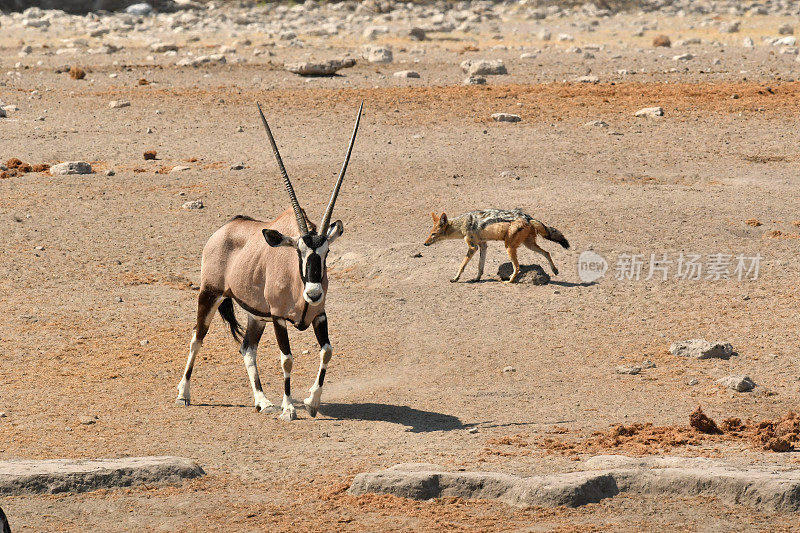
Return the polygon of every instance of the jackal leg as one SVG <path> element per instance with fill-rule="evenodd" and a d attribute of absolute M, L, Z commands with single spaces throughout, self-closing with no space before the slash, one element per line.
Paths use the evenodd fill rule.
<path fill-rule="evenodd" d="M 316 337 L 320 347 L 320 367 L 315 381 L 313 385 L 309 390 L 311 394 L 303 401 L 306 409 L 312 417 L 316 416 L 320 403 L 323 385 L 326 373 L 327 366 L 332 356 L 332 348 L 329 340 L 327 318 L 325 313 L 316 317 L 313 322 L 313 326 Z"/>
<path fill-rule="evenodd" d="M 476 282 L 480 280 L 483 274 L 485 264 L 487 247 L 487 243 L 483 242 L 484 243 L 479 243 L 479 263 L 478 272 L 475 278 L 470 281 Z"/>
<path fill-rule="evenodd" d="M 248 316 L 247 328 L 242 343 L 240 352 L 243 357 L 245 368 L 246 368 L 253 392 L 255 408 L 258 412 L 271 411 L 274 409 L 274 405 L 266 397 L 263 391 L 259 376 L 256 362 L 257 354 L 257 348 L 265 328 L 265 323 L 256 319 L 251 316 Z"/>
<path fill-rule="evenodd" d="M 517 257 L 517 249 L 514 247 L 507 247 L 506 250 L 508 255 L 511 260 L 513 267 L 513 272 L 510 278 L 504 283 L 514 283 L 519 275 L 520 269 L 519 263 Z"/>
<path fill-rule="evenodd" d="M 177 405 L 186 406 L 190 405 L 190 381 L 195 360 L 204 340 L 214 315 L 223 299 L 220 293 L 209 290 L 201 290 L 198 299 L 198 305 L 196 323 L 190 345 L 190 351 L 183 376 L 177 387 L 178 391 L 178 395 L 176 401 Z"/>
<path fill-rule="evenodd" d="M 275 318 L 273 322 L 277 342 L 281 353 L 280 357 L 284 378 L 284 394 L 282 404 L 282 412 L 280 416 L 281 419 L 287 421 L 295 420 L 297 417 L 296 412 L 291 395 L 291 373 L 293 362 L 285 320 Z"/>
<path fill-rule="evenodd" d="M 474 254 L 479 248 L 475 245 L 470 244 L 468 251 L 465 257 L 460 266 L 459 270 L 457 274 L 454 278 L 449 281 L 453 282 L 457 282 L 462 274 L 466 266 Z"/>
<path fill-rule="evenodd" d="M 535 241 L 529 238 L 525 243 L 526 247 L 533 251 L 539 253 L 545 257 L 549 263 L 554 274 L 558 274 L 559 272 L 552 260 L 550 253 L 537 245 Z"/>

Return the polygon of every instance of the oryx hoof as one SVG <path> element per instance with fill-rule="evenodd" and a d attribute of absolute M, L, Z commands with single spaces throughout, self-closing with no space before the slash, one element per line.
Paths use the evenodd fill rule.
<path fill-rule="evenodd" d="M 552 269 L 554 274 L 557 275 L 559 274 L 559 270 L 557 268 L 553 267 L 553 269 Z"/>
<path fill-rule="evenodd" d="M 304 401 L 304 405 L 306 410 L 309 414 L 312 417 L 316 417 L 316 416 L 318 412 L 318 402 L 315 406 L 313 400 L 309 399 L 305 399 Z"/>
<path fill-rule="evenodd" d="M 452 283 L 454 283 L 458 282 L 459 278 L 457 277 L 455 278 L 453 278 L 449 280 Z"/>
<path fill-rule="evenodd" d="M 255 408 L 257 412 L 275 412 L 276 409 L 273 403 L 265 399 L 262 399 L 256 403 Z"/>
<path fill-rule="evenodd" d="M 296 411 L 293 406 L 292 408 L 285 408 L 279 418 L 284 421 L 291 421 L 297 419 Z"/>
<path fill-rule="evenodd" d="M 190 402 L 189 398 L 182 398 L 180 397 L 176 399 L 176 405 L 183 407 L 189 406 Z"/>

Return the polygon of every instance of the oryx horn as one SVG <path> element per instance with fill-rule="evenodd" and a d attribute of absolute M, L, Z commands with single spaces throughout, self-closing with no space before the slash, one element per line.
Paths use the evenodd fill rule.
<path fill-rule="evenodd" d="M 283 163 L 277 146 L 267 122 L 258 102 L 256 103 L 264 126 L 283 178 L 284 184 L 290 198 L 296 217 L 299 229 L 304 236 L 309 232 L 303 212 L 300 206 L 285 168 Z"/>
<path fill-rule="evenodd" d="M 320 225 L 319 235 L 326 235 L 329 227 L 332 213 L 350 158 L 359 124 L 363 108 L 363 100 L 362 100 L 353 132 L 344 161 L 331 197 Z"/>

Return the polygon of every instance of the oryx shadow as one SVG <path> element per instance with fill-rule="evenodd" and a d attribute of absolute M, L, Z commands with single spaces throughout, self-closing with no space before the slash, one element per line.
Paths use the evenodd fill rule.
<path fill-rule="evenodd" d="M 202 407 L 213 407 L 218 408 L 216 407 L 231 408 L 243 408 L 254 407 L 251 405 L 240 404 L 220 403 L 211 403 L 205 402 L 207 403 L 192 403 L 191 406 Z"/>
<path fill-rule="evenodd" d="M 319 410 L 321 414 L 335 419 L 346 420 L 380 421 L 400 424 L 406 426 L 410 432 L 419 433 L 465 429 L 476 425 L 462 423 L 458 417 L 436 412 L 415 409 L 407 406 L 373 403 L 325 403 L 320 406 Z"/>

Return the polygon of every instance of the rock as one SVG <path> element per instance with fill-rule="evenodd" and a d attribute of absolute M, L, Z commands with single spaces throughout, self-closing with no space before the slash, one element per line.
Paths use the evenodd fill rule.
<path fill-rule="evenodd" d="M 406 36 L 412 40 L 419 41 L 423 41 L 427 39 L 426 31 L 422 28 L 416 27 L 412 27 L 406 32 Z"/>
<path fill-rule="evenodd" d="M 490 116 L 496 122 L 517 122 L 521 121 L 521 117 L 518 115 L 507 113 L 495 113 Z"/>
<path fill-rule="evenodd" d="M 745 37 L 743 40 L 743 46 L 747 48 L 752 48 L 754 47 L 754 43 L 751 37 Z"/>
<path fill-rule="evenodd" d="M 778 29 L 778 33 L 782 35 L 793 35 L 794 33 L 794 28 L 791 24 L 787 23 L 783 23 Z"/>
<path fill-rule="evenodd" d="M 722 385 L 739 392 L 747 392 L 752 390 L 757 385 L 747 376 L 735 375 L 731 375 L 722 378 L 715 381 L 715 383 Z"/>
<path fill-rule="evenodd" d="M 317 62 L 307 62 L 285 63 L 284 67 L 287 71 L 304 76 L 332 76 L 340 69 L 353 67 L 356 63 L 355 59 L 350 58 L 348 59 L 340 59 Z"/>
<path fill-rule="evenodd" d="M 190 210 L 196 210 L 203 209 L 204 207 L 202 200 L 198 199 L 197 200 L 189 201 L 185 202 L 182 206 L 183 209 Z"/>
<path fill-rule="evenodd" d="M 519 180 L 521 179 L 519 175 L 518 176 L 515 172 L 509 171 L 504 171 L 500 173 L 500 177 L 505 180 Z"/>
<path fill-rule="evenodd" d="M 538 39 L 542 41 L 548 41 L 552 38 L 552 34 L 550 30 L 545 28 L 545 29 L 540 30 L 537 35 Z"/>
<path fill-rule="evenodd" d="M 190 66 L 195 67 L 206 64 L 213 63 L 225 64 L 228 62 L 224 54 L 212 54 L 206 56 L 206 55 L 184 58 L 176 63 L 177 66 Z"/>
<path fill-rule="evenodd" d="M 562 33 L 558 35 L 557 40 L 563 42 L 569 42 L 574 41 L 574 37 L 571 35 L 566 33 Z"/>
<path fill-rule="evenodd" d="M 143 159 L 146 160 L 156 160 L 157 158 L 157 151 L 153 150 L 148 150 L 144 152 L 143 153 Z"/>
<path fill-rule="evenodd" d="M 796 47 L 782 47 L 779 51 L 780 54 L 789 55 L 798 55 L 798 48 Z"/>
<path fill-rule="evenodd" d="M 597 83 L 599 82 L 599 78 L 598 76 L 590 75 L 586 75 L 588 76 L 583 76 L 579 77 L 576 81 L 580 83 Z"/>
<path fill-rule="evenodd" d="M 19 53 L 20 56 L 26 56 L 33 52 L 33 48 L 29 45 L 23 45 Z"/>
<path fill-rule="evenodd" d="M 486 78 L 478 76 L 468 76 L 462 83 L 462 85 L 485 85 L 487 82 Z"/>
<path fill-rule="evenodd" d="M 640 373 L 642 369 L 640 366 L 636 365 L 628 367 L 620 365 L 616 367 L 616 374 L 622 374 L 635 375 Z"/>
<path fill-rule="evenodd" d="M 659 35 L 654 38 L 652 43 L 654 47 L 671 47 L 671 41 L 668 36 L 664 35 Z"/>
<path fill-rule="evenodd" d="M 470 59 L 461 63 L 462 70 L 471 76 L 480 75 L 478 76 L 489 75 L 503 75 L 508 74 L 507 70 L 502 60 L 496 60 L 492 61 L 488 60 L 480 60 Z"/>
<path fill-rule="evenodd" d="M 0 107 L 0 118 L 6 118 L 7 116 L 7 114 L 4 108 L 2 107 Z"/>
<path fill-rule="evenodd" d="M 606 128 L 610 126 L 605 122 L 601 120 L 595 120 L 588 122 L 584 125 L 587 127 L 595 127 Z"/>
<path fill-rule="evenodd" d="M 132 104 L 129 101 L 125 100 L 114 100 L 109 103 L 109 108 L 112 109 L 117 109 L 127 107 L 128 107 Z"/>
<path fill-rule="evenodd" d="M 720 33 L 738 33 L 740 26 L 740 21 L 732 21 L 730 22 L 724 22 L 720 24 L 719 29 Z"/>
<path fill-rule="evenodd" d="M 92 174 L 92 167 L 88 162 L 76 161 L 74 162 L 67 162 L 61 163 L 51 166 L 50 171 L 51 175 L 55 176 L 64 175 Z"/>
<path fill-rule="evenodd" d="M 618 493 L 613 478 L 604 472 L 580 472 L 543 476 L 522 477 L 492 472 L 449 472 L 436 465 L 412 464 L 398 465 L 386 470 L 356 475 L 348 491 L 352 496 L 373 493 L 384 493 L 412 499 L 425 500 L 446 496 L 464 498 L 494 499 L 517 507 L 556 507 L 560 506 L 575 507 L 589 503 L 595 503 Z"/>
<path fill-rule="evenodd" d="M 365 45 L 363 49 L 363 56 L 369 63 L 391 63 L 393 60 L 393 55 L 391 49 L 379 46 Z"/>
<path fill-rule="evenodd" d="M 656 368 L 656 364 L 653 362 L 649 360 L 644 360 L 641 365 L 642 369 L 645 369 Z"/>
<path fill-rule="evenodd" d="M 164 53 L 170 51 L 178 51 L 178 45 L 171 43 L 159 42 L 155 42 L 150 44 L 150 50 L 155 53 Z"/>
<path fill-rule="evenodd" d="M 468 433 L 472 434 L 476 434 L 478 433 L 478 429 L 474 427 L 468 429 Z"/>
<path fill-rule="evenodd" d="M 95 424 L 97 420 L 96 417 L 88 416 L 84 416 L 80 417 L 79 422 L 82 425 L 91 425 Z"/>
<path fill-rule="evenodd" d="M 530 52 L 525 52 L 520 55 L 520 59 L 526 60 L 531 59 L 535 59 L 538 57 L 538 53 Z"/>
<path fill-rule="evenodd" d="M 418 72 L 410 70 L 405 70 L 403 71 L 398 71 L 393 74 L 394 77 L 401 78 L 420 78 L 420 74 Z"/>
<path fill-rule="evenodd" d="M 698 380 L 694 378 L 687 382 L 687 385 L 692 386 L 699 384 L 699 380 Z"/>
<path fill-rule="evenodd" d="M 733 349 L 730 343 L 711 342 L 701 339 L 689 339 L 691 340 L 678 341 L 672 344 L 669 350 L 673 355 L 701 359 L 718 358 L 725 359 L 729 359 L 733 353 Z"/>
<path fill-rule="evenodd" d="M 690 415 L 690 426 L 702 433 L 711 434 L 721 434 L 722 432 L 714 421 L 707 416 L 702 410 L 700 406 Z"/>
<path fill-rule="evenodd" d="M 389 27 L 384 25 L 380 26 L 370 26 L 365 28 L 362 34 L 364 39 L 373 40 L 379 36 L 384 35 L 389 33 Z"/>
<path fill-rule="evenodd" d="M 638 110 L 635 114 L 636 117 L 660 117 L 664 115 L 663 108 L 659 107 L 651 107 L 649 108 L 645 108 Z"/>
<path fill-rule="evenodd" d="M 512 366 L 507 366 L 502 369 L 503 373 L 511 373 L 516 372 L 516 369 Z"/>
<path fill-rule="evenodd" d="M 516 281 L 518 283 L 530 283 L 534 285 L 545 285 L 550 282 L 550 275 L 543 270 L 538 264 L 531 265 L 520 265 L 520 272 Z M 513 272 L 513 266 L 510 262 L 505 262 L 498 266 L 497 275 L 501 280 L 508 280 Z"/>
<path fill-rule="evenodd" d="M 110 169 L 105 172 L 106 177 L 107 176 L 110 177 L 115 175 L 117 173 L 112 169 Z"/>
<path fill-rule="evenodd" d="M 230 167 L 230 170 L 242 170 L 246 167 L 245 166 L 242 162 L 235 164 Z"/>
<path fill-rule="evenodd" d="M 130 457 L 117 459 L 74 459 L 20 460 L 0 461 L 0 494 L 8 495 L 27 494 L 51 494 L 69 492 L 84 492 L 113 487 L 125 487 L 142 484 L 165 483 L 177 483 L 184 479 L 191 479 L 205 475 L 204 470 L 191 460 L 177 457 Z"/>
<path fill-rule="evenodd" d="M 676 61 L 687 61 L 693 59 L 694 57 L 691 53 L 686 53 L 684 54 L 673 56 L 673 58 L 672 59 Z"/>
<path fill-rule="evenodd" d="M 139 3 L 128 6 L 125 10 L 125 12 L 132 15 L 143 16 L 147 16 L 153 12 L 153 7 L 148 3 Z"/>
<path fill-rule="evenodd" d="M 796 37 L 792 36 L 788 36 L 775 40 L 772 44 L 775 46 L 787 46 L 791 47 L 795 46 L 797 41 Z"/>
<path fill-rule="evenodd" d="M 182 166 L 178 165 L 179 166 L 175 166 L 170 169 L 170 173 L 180 172 L 183 171 L 190 170 L 190 167 L 186 166 Z"/>

